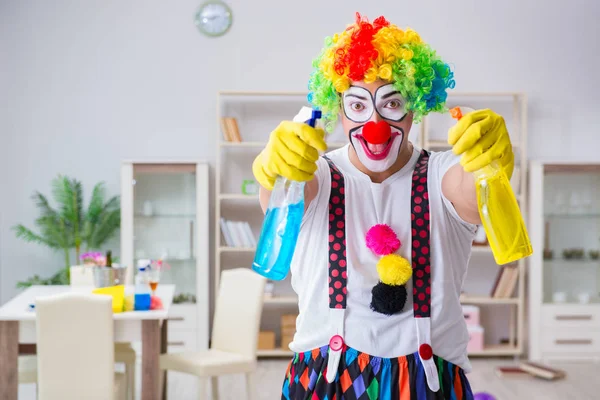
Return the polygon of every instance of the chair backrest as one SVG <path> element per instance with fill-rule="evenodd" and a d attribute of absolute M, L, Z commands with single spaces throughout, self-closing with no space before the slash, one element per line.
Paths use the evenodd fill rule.
<path fill-rule="evenodd" d="M 35 303 L 37 340 L 38 370 L 38 395 L 40 400 L 79 400 L 83 399 L 110 400 L 114 399 L 114 340 L 112 306 L 111 296 L 85 294 L 65 293 L 58 295 L 37 298 Z"/>
<path fill-rule="evenodd" d="M 70 266 L 70 286 L 94 286 L 94 274 L 93 267 L 79 266 Z"/>
<path fill-rule="evenodd" d="M 219 293 L 216 300 L 213 324 L 211 348 L 245 355 L 255 358 L 264 296 L 265 278 L 246 268 L 224 270 L 221 274 Z"/>

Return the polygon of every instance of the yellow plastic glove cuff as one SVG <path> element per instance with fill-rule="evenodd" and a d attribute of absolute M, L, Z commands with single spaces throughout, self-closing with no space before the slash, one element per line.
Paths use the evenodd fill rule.
<path fill-rule="evenodd" d="M 494 161 L 498 162 L 510 180 L 514 167 L 514 156 L 509 135 L 503 118 L 490 110 L 486 109 L 472 112 L 463 116 L 454 127 L 449 130 L 448 137 L 448 142 L 452 147 L 453 152 L 458 155 L 462 155 L 460 162 L 466 172 L 474 172 L 481 169 Z"/>
<path fill-rule="evenodd" d="M 264 163 L 263 158 L 263 151 L 253 160 L 252 168 L 253 174 L 258 183 L 266 189 L 270 191 L 272 190 L 276 179 L 276 175 L 269 174 L 263 167 Z"/>

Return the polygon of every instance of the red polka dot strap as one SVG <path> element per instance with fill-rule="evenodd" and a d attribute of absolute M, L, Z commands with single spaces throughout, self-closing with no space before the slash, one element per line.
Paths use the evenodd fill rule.
<path fill-rule="evenodd" d="M 412 250 L 413 284 L 413 294 L 414 318 L 430 318 L 431 294 L 430 239 L 430 216 L 427 181 L 428 177 L 428 169 L 429 153 L 423 150 L 421 153 L 413 172 L 411 199 Z"/>
<path fill-rule="evenodd" d="M 346 248 L 345 223 L 345 196 L 344 179 L 343 175 L 335 165 L 328 157 L 324 157 L 329 164 L 331 177 L 331 190 L 329 200 L 329 308 L 346 309 L 347 285 Z"/>

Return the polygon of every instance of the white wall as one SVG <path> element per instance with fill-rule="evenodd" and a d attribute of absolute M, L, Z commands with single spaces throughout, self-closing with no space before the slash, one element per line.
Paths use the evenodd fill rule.
<path fill-rule="evenodd" d="M 597 42 L 600 8 L 595 0 L 543 1 L 506 0 L 501 2 L 457 0 L 451 3 L 347 0 L 312 0 L 300 2 L 268 0 L 228 0 L 234 11 L 234 25 L 227 36 L 217 39 L 204 38 L 193 25 L 193 14 L 201 0 L 89 1 L 0 1 L 0 303 L 15 295 L 14 283 L 36 272 L 47 276 L 61 264 L 62 257 L 17 240 L 9 228 L 18 223 L 31 225 L 37 213 L 28 197 L 36 190 L 49 192 L 49 181 L 60 172 L 81 178 L 88 189 L 99 180 L 106 180 L 112 194 L 119 190 L 119 162 L 125 158 L 158 157 L 193 157 L 213 161 L 217 127 L 215 119 L 216 91 L 223 89 L 258 90 L 305 90 L 312 58 L 319 52 L 324 37 L 344 28 L 359 10 L 373 19 L 382 13 L 397 25 L 414 27 L 456 69 L 457 91 L 523 91 L 529 95 L 530 158 L 558 156 L 595 159 L 600 142 L 594 118 L 600 106 L 598 73 L 600 62 Z"/>

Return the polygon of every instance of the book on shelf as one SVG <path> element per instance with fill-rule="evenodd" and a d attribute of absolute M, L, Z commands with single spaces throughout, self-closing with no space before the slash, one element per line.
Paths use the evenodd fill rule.
<path fill-rule="evenodd" d="M 495 368 L 495 372 L 498 377 L 503 378 L 531 379 L 535 377 L 524 369 L 518 366 L 499 366 Z"/>
<path fill-rule="evenodd" d="M 521 362 L 519 367 L 526 371 L 534 376 L 544 379 L 549 380 L 554 380 L 563 378 L 567 375 L 564 371 L 552 368 L 548 366 L 528 361 L 526 362 Z"/>
<path fill-rule="evenodd" d="M 222 235 L 227 247 L 233 247 L 252 248 L 257 246 L 257 242 L 255 237 L 248 222 L 244 221 L 232 221 L 221 218 L 220 223 Z"/>
<path fill-rule="evenodd" d="M 515 290 L 518 281 L 519 275 L 519 269 L 517 265 L 508 265 L 500 267 L 490 294 L 492 298 L 511 298 Z"/>
<path fill-rule="evenodd" d="M 223 132 L 224 139 L 229 142 L 243 142 L 239 131 L 239 127 L 236 118 L 230 117 L 221 117 L 221 128 Z"/>

